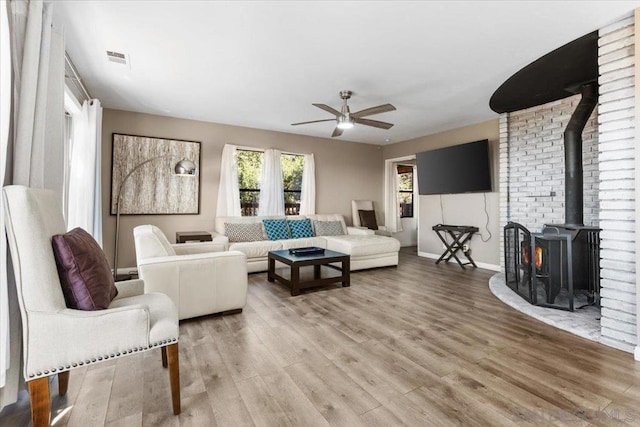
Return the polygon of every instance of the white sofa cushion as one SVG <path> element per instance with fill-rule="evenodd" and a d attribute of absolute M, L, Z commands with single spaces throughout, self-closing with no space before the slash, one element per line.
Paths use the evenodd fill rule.
<path fill-rule="evenodd" d="M 253 242 L 242 242 L 230 243 L 229 250 L 243 252 L 249 259 L 254 258 L 267 257 L 269 251 L 279 250 L 283 248 L 282 243 L 284 241 L 275 241 L 263 240 L 265 241 Z"/>
<path fill-rule="evenodd" d="M 282 243 L 282 249 L 286 249 L 306 247 L 317 247 L 326 248 L 326 240 L 322 237 L 311 237 L 309 238 L 290 239 L 278 241 Z"/>
<path fill-rule="evenodd" d="M 394 252 L 398 252 L 400 248 L 400 242 L 396 239 L 388 237 L 373 235 L 347 235 L 343 236 L 324 236 L 327 242 L 326 248 L 332 250 L 344 253 L 349 254 L 353 257 L 373 255 Z"/>

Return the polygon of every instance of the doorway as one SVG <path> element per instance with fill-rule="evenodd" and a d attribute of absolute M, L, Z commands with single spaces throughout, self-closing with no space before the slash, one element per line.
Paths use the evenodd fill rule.
<path fill-rule="evenodd" d="M 402 230 L 393 233 L 393 237 L 399 240 L 402 248 L 417 247 L 418 237 L 418 195 L 416 165 L 416 156 L 413 155 L 404 157 L 385 160 L 385 218 L 389 218 L 390 212 L 394 202 L 393 197 L 399 208 L 400 223 Z M 390 174 L 396 174 L 396 180 L 390 179 Z M 395 181 L 395 188 L 391 188 L 393 184 Z"/>

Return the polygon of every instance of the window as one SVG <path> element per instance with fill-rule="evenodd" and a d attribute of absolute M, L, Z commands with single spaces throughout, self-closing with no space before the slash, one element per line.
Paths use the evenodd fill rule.
<path fill-rule="evenodd" d="M 71 170 L 72 146 L 74 135 L 74 122 L 78 122 L 80 116 L 82 111 L 82 107 L 77 99 L 65 83 L 64 96 L 64 167 L 63 202 L 63 211 L 65 219 L 69 224 L 69 208 L 70 210 L 69 199 L 70 176 Z"/>
<path fill-rule="evenodd" d="M 401 218 L 409 218 L 413 217 L 413 175 L 414 173 L 413 166 L 407 165 L 397 165 L 398 179 L 398 198 L 400 205 L 400 214 Z"/>
<path fill-rule="evenodd" d="M 261 167 L 264 155 L 262 151 L 237 150 L 237 155 L 236 162 L 237 162 L 241 212 L 242 216 L 256 216 L 258 213 L 260 190 L 260 185 Z"/>
<path fill-rule="evenodd" d="M 240 198 L 241 212 L 242 216 L 254 216 L 258 215 L 258 211 L 260 195 L 260 186 L 261 170 L 264 154 L 262 151 L 256 151 L 237 149 L 237 162 Z M 281 162 L 283 178 L 285 213 L 287 215 L 296 215 L 299 213 L 301 196 L 302 176 L 304 165 L 304 156 L 293 154 L 281 154 Z"/>
<path fill-rule="evenodd" d="M 302 177 L 304 165 L 304 155 L 282 154 L 281 157 L 281 162 L 283 177 L 285 212 L 286 215 L 295 215 L 299 214 L 301 195 Z"/>

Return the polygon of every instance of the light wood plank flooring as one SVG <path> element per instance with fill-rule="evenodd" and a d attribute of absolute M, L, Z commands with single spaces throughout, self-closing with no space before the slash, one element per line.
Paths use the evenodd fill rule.
<path fill-rule="evenodd" d="M 60 398 L 52 388 L 54 425 L 83 426 L 325 426 L 462 425 L 466 426 L 539 425 L 640 425 L 640 364 L 627 354 L 557 330 L 521 314 L 500 302 L 488 290 L 487 281 L 494 272 L 470 269 L 463 271 L 455 265 L 435 265 L 433 260 L 419 258 L 410 251 L 402 251 L 400 267 L 352 273 L 351 287 L 307 291 L 293 298 L 282 285 L 267 283 L 265 273 L 250 275 L 248 305 L 242 314 L 223 317 L 210 316 L 182 322 L 180 339 L 182 415 L 172 416 L 167 371 L 161 368 L 160 351 L 154 351 L 71 371 L 68 396 Z M 27 398 L 0 413 L 0 425 L 29 425 Z"/>

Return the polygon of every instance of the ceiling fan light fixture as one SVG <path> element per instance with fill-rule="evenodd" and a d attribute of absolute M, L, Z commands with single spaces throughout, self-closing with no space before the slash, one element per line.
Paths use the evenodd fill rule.
<path fill-rule="evenodd" d="M 349 116 L 339 116 L 337 119 L 337 128 L 342 129 L 350 129 L 354 127 L 354 119 Z"/>

